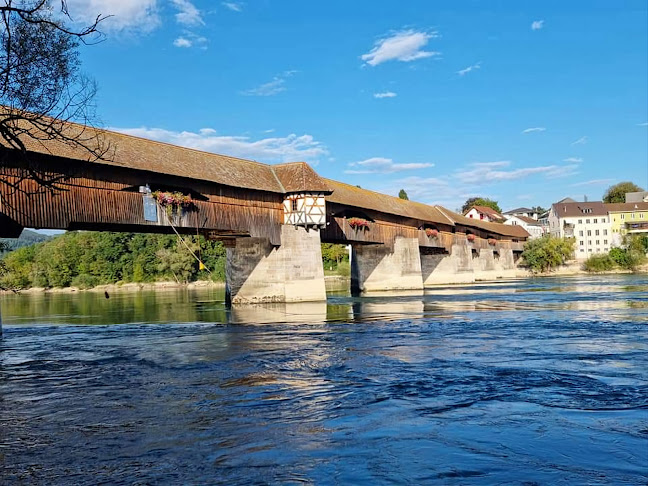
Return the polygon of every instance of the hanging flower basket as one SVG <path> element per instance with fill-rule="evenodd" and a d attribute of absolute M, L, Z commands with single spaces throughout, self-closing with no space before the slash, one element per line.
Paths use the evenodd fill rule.
<path fill-rule="evenodd" d="M 190 196 L 177 192 L 168 192 L 156 191 L 152 193 L 153 197 L 160 206 L 166 209 L 167 215 L 171 216 L 175 214 L 180 210 L 192 210 L 196 208 Z"/>
<path fill-rule="evenodd" d="M 437 238 L 439 233 L 438 230 L 430 228 L 426 228 L 425 231 L 426 236 L 430 238 Z"/>
<path fill-rule="evenodd" d="M 497 240 L 493 238 L 489 238 L 491 239 L 488 239 L 488 244 L 492 246 L 495 246 L 497 242 Z"/>
<path fill-rule="evenodd" d="M 473 234 L 468 234 L 467 236 L 467 240 L 470 242 L 474 242 L 476 238 L 477 237 Z"/>
<path fill-rule="evenodd" d="M 366 220 L 362 218 L 355 217 L 347 219 L 347 221 L 349 225 L 352 229 L 356 230 L 360 229 L 367 230 L 369 229 L 369 221 Z"/>

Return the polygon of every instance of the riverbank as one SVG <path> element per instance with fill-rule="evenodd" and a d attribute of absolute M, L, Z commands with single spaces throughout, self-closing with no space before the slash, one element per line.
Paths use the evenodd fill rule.
<path fill-rule="evenodd" d="M 99 293 L 106 292 L 110 293 L 119 292 L 129 292 L 159 290 L 185 288 L 189 289 L 202 288 L 225 288 L 225 282 L 216 282 L 203 280 L 187 283 L 180 283 L 173 281 L 164 281 L 145 283 L 122 283 L 101 285 L 87 289 L 81 289 L 77 287 L 51 288 L 34 287 L 20 290 L 21 293 L 65 293 L 88 292 L 95 292 Z M 0 291 L 0 295 L 4 293 L 13 293 L 10 291 Z"/>

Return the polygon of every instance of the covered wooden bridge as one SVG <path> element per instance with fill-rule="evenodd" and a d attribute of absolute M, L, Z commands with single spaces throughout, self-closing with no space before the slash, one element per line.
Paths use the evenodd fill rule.
<path fill-rule="evenodd" d="M 234 303 L 325 299 L 320 242 L 352 244 L 352 280 L 355 291 L 422 288 L 426 284 L 502 276 L 511 270 L 528 234 L 521 228 L 469 219 L 446 209 L 403 200 L 322 178 L 305 162 L 272 165 L 180 147 L 121 134 L 68 124 L 66 130 L 89 132 L 106 149 L 97 158 L 78 145 L 25 138 L 26 154 L 3 148 L 0 166 L 0 237 L 17 237 L 24 227 L 55 229 L 202 234 L 209 238 L 223 240 L 227 247 L 227 291 Z"/>

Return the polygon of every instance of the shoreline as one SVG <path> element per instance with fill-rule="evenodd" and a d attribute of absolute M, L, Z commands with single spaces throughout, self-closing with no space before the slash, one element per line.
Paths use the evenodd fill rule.
<path fill-rule="evenodd" d="M 53 288 L 32 287 L 14 292 L 10 290 L 0 290 L 0 296 L 19 293 L 30 294 L 63 294 L 87 292 L 93 292 L 97 293 L 106 292 L 112 293 L 186 289 L 203 289 L 208 288 L 221 289 L 226 287 L 225 282 L 216 282 L 205 280 L 200 280 L 195 282 L 185 283 L 178 283 L 174 281 L 164 281 L 144 283 L 126 283 L 106 284 L 87 289 L 81 289 L 77 287 Z M 589 272 L 582 269 L 582 263 L 572 263 L 544 273 L 534 273 L 520 267 L 513 278 L 535 278 L 586 275 L 596 276 L 605 275 L 614 275 L 640 273 L 648 273 L 648 265 L 644 265 L 635 271 L 617 269 L 600 272 Z M 344 284 L 350 281 L 350 277 L 339 275 L 325 275 L 324 280 L 327 285 Z M 495 279 L 476 279 L 475 283 L 498 282 L 501 278 Z M 444 284 L 436 284 L 430 287 L 437 287 Z M 456 285 L 449 282 L 447 285 Z"/>

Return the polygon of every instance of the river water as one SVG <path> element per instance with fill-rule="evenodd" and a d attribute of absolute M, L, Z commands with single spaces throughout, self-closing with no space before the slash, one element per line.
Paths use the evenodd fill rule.
<path fill-rule="evenodd" d="M 108 300 L 100 293 L 0 296 L 4 335 L 0 341 L 0 484 L 343 484 L 548 484 L 640 485 L 648 483 L 648 279 L 647 275 L 532 279 L 431 290 L 422 295 L 387 295 L 362 299 L 332 293 L 327 304 L 277 305 L 226 310 L 220 290 L 185 290 L 112 294 Z"/>

